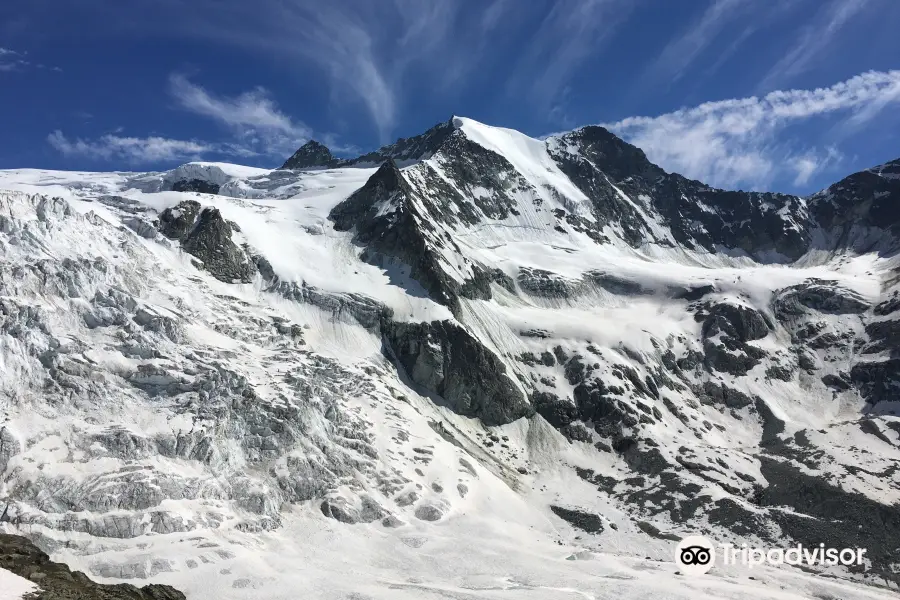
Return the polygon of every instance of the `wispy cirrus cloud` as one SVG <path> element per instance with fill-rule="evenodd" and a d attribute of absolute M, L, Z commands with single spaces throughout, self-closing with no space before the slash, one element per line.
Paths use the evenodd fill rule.
<path fill-rule="evenodd" d="M 564 109 L 558 104 L 570 80 L 585 60 L 597 54 L 609 40 L 619 26 L 629 15 L 635 3 L 627 0 L 573 0 L 553 3 L 533 34 L 529 37 L 525 51 L 519 60 L 507 85 L 508 94 L 527 98 L 536 108 L 558 112 Z"/>
<path fill-rule="evenodd" d="M 222 46 L 263 58 L 296 80 L 315 81 L 330 99 L 329 111 L 338 116 L 342 126 L 359 126 L 360 115 L 370 120 L 382 143 L 392 141 L 403 111 L 420 111 L 424 101 L 440 100 L 450 113 L 453 100 L 491 83 L 489 93 L 517 100 L 546 115 L 587 59 L 595 56 L 635 3 L 631 0 L 535 0 L 529 3 L 510 0 L 332 0 L 323 3 L 304 0 L 140 0 L 125 3 L 85 0 L 61 6 L 51 0 L 30 0 L 30 11 L 36 15 L 43 9 L 56 11 L 57 19 L 94 19 L 102 15 L 105 34 L 154 37 L 161 34 Z M 513 74 L 506 95 L 502 81 L 490 75 L 497 71 Z M 321 84 L 313 70 L 326 76 Z"/>
<path fill-rule="evenodd" d="M 55 71 L 62 71 L 59 67 L 49 66 L 39 62 L 34 62 L 27 57 L 27 52 L 19 52 L 6 48 L 0 47 L 0 72 L 4 72 L 23 71 L 29 69 L 35 69 Z"/>
<path fill-rule="evenodd" d="M 280 160 L 294 151 L 314 135 L 311 129 L 282 111 L 266 89 L 258 87 L 235 96 L 218 95 L 195 83 L 182 74 L 175 73 L 169 77 L 168 92 L 178 108 L 211 119 L 225 128 L 230 137 L 220 141 L 187 140 L 153 136 L 142 137 L 120 136 L 117 132 L 90 139 L 68 138 L 59 129 L 48 136 L 47 141 L 56 150 L 69 157 L 83 157 L 95 160 L 124 160 L 131 164 L 149 164 L 182 160 L 198 160 L 214 156 L 221 158 L 273 158 Z M 342 143 L 331 134 L 324 133 L 315 135 L 337 153 L 355 152 L 356 148 Z"/>
<path fill-rule="evenodd" d="M 281 155 L 294 150 L 311 137 L 312 131 L 305 124 L 296 121 L 281 111 L 266 89 L 259 87 L 234 97 L 217 96 L 181 74 L 173 74 L 169 80 L 170 93 L 180 108 L 214 120 L 229 129 L 237 138 L 236 142 L 246 144 L 248 152 L 272 155 Z"/>
<path fill-rule="evenodd" d="M 769 71 L 756 88 L 761 92 L 768 91 L 778 84 L 806 71 L 814 60 L 821 57 L 823 53 L 832 48 L 834 39 L 848 23 L 864 12 L 872 0 L 832 0 L 821 8 L 811 22 L 804 26 L 795 42 L 786 53 Z"/>
<path fill-rule="evenodd" d="M 456 81 L 478 62 L 474 53 L 484 46 L 479 40 L 485 35 L 484 28 L 463 27 L 470 19 L 496 25 L 503 22 L 502 13 L 511 6 L 504 0 L 479 2 L 392 0 L 374 3 L 357 0 L 335 0 L 325 3 L 313 3 L 301 0 L 264 0 L 251 4 L 238 0 L 158 0 L 148 18 L 168 21 L 170 32 L 193 37 L 201 37 L 213 43 L 237 46 L 267 55 L 282 64 L 313 65 L 326 75 L 334 108 L 345 112 L 348 101 L 358 102 L 365 108 L 383 143 L 389 141 L 397 122 L 405 85 L 420 78 L 435 87 L 445 87 L 447 81 Z"/>
<path fill-rule="evenodd" d="M 818 151 L 812 150 L 802 154 L 787 157 L 785 163 L 788 170 L 794 172 L 793 186 L 800 187 L 807 185 L 814 174 L 832 165 L 840 162 L 844 156 L 835 146 L 828 146 L 822 151 Z"/>
<path fill-rule="evenodd" d="M 115 134 L 109 134 L 90 140 L 68 138 L 59 129 L 48 135 L 47 140 L 50 145 L 64 155 L 70 157 L 83 157 L 96 160 L 122 160 L 130 164 L 143 164 L 179 160 L 197 160 L 208 154 L 221 152 L 222 148 L 205 142 L 190 140 L 178 140 L 155 136 L 143 137 L 122 136 Z"/>
<path fill-rule="evenodd" d="M 672 39 L 661 52 L 658 59 L 650 65 L 643 78 L 657 81 L 663 80 L 668 83 L 680 79 L 688 68 L 722 33 L 725 27 L 733 22 L 749 5 L 749 0 L 714 0 L 697 20 L 678 36 Z"/>
<path fill-rule="evenodd" d="M 900 104 L 900 71 L 874 72 L 862 74 L 829 87 L 810 90 L 773 91 L 763 97 L 751 97 L 711 102 L 653 117 L 631 117 L 606 125 L 611 130 L 644 150 L 650 159 L 667 169 L 719 186 L 730 188 L 745 186 L 758 189 L 767 187 L 773 180 L 787 177 L 797 186 L 805 185 L 815 173 L 839 160 L 841 152 L 831 144 L 820 146 L 808 142 L 799 148 L 786 129 L 820 118 L 837 116 L 855 127 L 863 126 L 891 104 Z"/>

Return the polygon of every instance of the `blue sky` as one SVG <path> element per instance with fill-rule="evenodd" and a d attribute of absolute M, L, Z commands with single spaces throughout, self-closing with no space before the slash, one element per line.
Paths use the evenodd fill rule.
<path fill-rule="evenodd" d="M 593 123 L 604 124 L 637 145 L 662 166 L 722 187 L 809 193 L 853 171 L 900 156 L 900 3 L 894 0 L 363 0 L 78 0 L 3 0 L 0 17 L 0 168 L 157 170 L 199 158 L 274 167 L 311 136 L 348 155 L 417 133 L 455 114 L 539 136 Z"/>

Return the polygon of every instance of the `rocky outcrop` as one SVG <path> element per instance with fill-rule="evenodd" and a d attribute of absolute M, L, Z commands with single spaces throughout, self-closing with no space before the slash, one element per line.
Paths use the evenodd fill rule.
<path fill-rule="evenodd" d="M 581 281 L 566 278 L 545 270 L 528 268 L 524 268 L 519 271 L 517 278 L 520 288 L 527 294 L 540 297 L 562 299 L 569 299 L 576 295 L 584 288 Z"/>
<path fill-rule="evenodd" d="M 755 309 L 743 305 L 727 303 L 720 303 L 704 306 L 695 314 L 695 319 L 703 322 L 701 335 L 705 338 L 713 337 L 720 333 L 724 336 L 730 337 L 742 343 L 757 340 L 766 337 L 773 326 L 764 315 Z"/>
<path fill-rule="evenodd" d="M 834 234 L 839 243 L 856 250 L 865 251 L 872 249 L 873 240 L 865 236 L 853 235 L 863 228 L 874 228 L 889 232 L 892 236 L 879 238 L 879 250 L 886 251 L 897 248 L 897 238 L 900 233 L 900 209 L 897 202 L 900 197 L 900 160 L 895 160 L 879 166 L 855 173 L 809 198 L 809 210 L 822 229 Z"/>
<path fill-rule="evenodd" d="M 207 194 L 218 194 L 220 190 L 220 185 L 203 179 L 181 179 L 172 183 L 172 191 L 181 192 L 195 192 Z"/>
<path fill-rule="evenodd" d="M 350 322 L 355 321 L 365 328 L 375 333 L 379 333 L 381 329 L 393 316 L 393 310 L 374 299 L 361 293 L 340 293 L 324 291 L 308 285 L 304 282 L 299 285 L 281 281 L 269 286 L 268 291 L 277 293 L 293 301 L 316 306 L 329 314 L 336 321 Z"/>
<path fill-rule="evenodd" d="M 183 250 L 202 261 L 199 266 L 218 279 L 227 283 L 250 283 L 257 271 L 256 265 L 243 249 L 232 240 L 233 230 L 232 224 L 225 220 L 218 209 L 210 207 L 202 209 L 198 202 L 189 200 L 166 209 L 160 214 L 157 227 L 168 238 L 180 241 Z"/>
<path fill-rule="evenodd" d="M 577 509 L 572 509 L 554 505 L 551 505 L 550 508 L 552 512 L 562 519 L 566 521 L 579 530 L 596 534 L 602 533 L 605 529 L 602 517 L 598 515 Z"/>
<path fill-rule="evenodd" d="M 400 138 L 394 143 L 383 146 L 377 150 L 363 154 L 355 158 L 341 159 L 334 157 L 326 146 L 314 140 L 310 140 L 302 146 L 282 165 L 281 169 L 294 170 L 312 168 L 329 168 L 376 165 L 389 161 L 416 161 L 426 159 L 433 155 L 456 129 L 451 119 L 433 127 L 419 135 L 408 138 Z"/>
<path fill-rule="evenodd" d="M 850 380 L 857 388 L 864 399 L 870 404 L 874 405 L 880 402 L 886 402 L 897 401 L 897 387 L 900 382 L 900 358 L 888 358 L 890 359 L 858 362 L 851 369 L 849 374 Z"/>
<path fill-rule="evenodd" d="M 201 209 L 200 203 L 194 200 L 184 200 L 174 207 L 170 207 L 164 210 L 159 216 L 157 224 L 158 230 L 165 236 L 170 239 L 179 241 L 186 237 L 193 227 L 196 221 Z"/>
<path fill-rule="evenodd" d="M 500 359 L 463 327 L 451 321 L 435 321 L 428 323 L 392 323 L 385 328 L 384 339 L 390 353 L 403 368 L 413 383 L 438 396 L 455 412 L 465 416 L 478 417 L 487 425 L 498 425 L 508 423 L 534 412 L 524 394 L 506 372 L 506 367 Z"/>
<path fill-rule="evenodd" d="M 377 265 L 400 262 L 409 266 L 409 277 L 420 284 L 434 300 L 450 307 L 454 312 L 458 312 L 463 285 L 445 271 L 440 254 L 446 243 L 430 223 L 429 215 L 423 213 L 423 203 L 414 201 L 414 192 L 392 159 L 383 164 L 369 179 L 365 185 L 332 209 L 329 215 L 337 231 L 354 231 L 354 240 L 367 247 L 361 258 Z"/>
<path fill-rule="evenodd" d="M 378 503 L 368 496 L 363 496 L 358 503 L 353 503 L 341 497 L 334 497 L 324 500 L 320 505 L 320 510 L 325 516 L 346 524 L 369 523 L 387 518 L 388 514 Z"/>
<path fill-rule="evenodd" d="M 139 588 L 129 584 L 105 585 L 96 583 L 79 571 L 73 571 L 64 564 L 51 561 L 49 556 L 24 537 L 0 533 L 0 567 L 35 583 L 40 590 L 29 596 L 29 600 L 185 600 L 185 594 L 167 585 L 151 584 Z"/>
<path fill-rule="evenodd" d="M 362 155 L 347 162 L 351 164 L 378 164 L 387 160 L 402 161 L 413 161 L 426 159 L 432 156 L 442 146 L 444 142 L 456 129 L 452 119 L 436 125 L 419 135 L 408 138 L 401 138 L 392 144 L 384 146 L 373 152 Z"/>
<path fill-rule="evenodd" d="M 0 427 L 0 477 L 2 477 L 12 457 L 16 455 L 21 449 L 21 444 L 15 435 L 6 427 Z"/>
<path fill-rule="evenodd" d="M 667 245 L 672 243 L 653 232 L 644 215 L 657 216 L 668 227 L 675 242 L 689 249 L 704 249 L 712 253 L 723 247 L 742 250 L 761 261 L 797 259 L 806 252 L 810 243 L 812 225 L 805 211 L 803 199 L 790 195 L 720 190 L 664 170 L 650 162 L 642 151 L 599 126 L 587 126 L 547 141 L 551 155 L 562 170 L 592 201 L 601 225 L 614 224 L 622 228 L 625 240 L 636 247 L 649 241 Z M 618 195 L 616 188 L 642 204 L 641 210 Z"/>
<path fill-rule="evenodd" d="M 866 558 L 872 561 L 874 569 L 881 572 L 895 582 L 898 576 L 890 571 L 897 560 L 897 541 L 900 537 L 900 507 L 882 504 L 859 493 L 847 491 L 830 483 L 819 477 L 809 475 L 793 464 L 770 457 L 760 457 L 761 472 L 769 484 L 755 497 L 757 505 L 765 507 L 790 507 L 792 511 L 776 510 L 770 511 L 770 516 L 788 536 L 810 548 L 824 542 L 826 547 L 843 548 L 867 548 Z"/>
<path fill-rule="evenodd" d="M 812 312 L 838 315 L 863 313 L 870 308 L 870 304 L 856 293 L 845 288 L 835 281 L 827 281 L 819 279 L 809 279 L 803 283 L 785 288 L 779 292 L 773 302 L 773 311 L 777 319 L 782 322 L 789 322 Z"/>
<path fill-rule="evenodd" d="M 217 208 L 207 208 L 201 211 L 193 228 L 182 241 L 184 251 L 200 259 L 203 268 L 219 280 L 229 283 L 249 283 L 256 272 L 256 268 L 243 249 L 232 241 L 232 226 L 222 216 Z"/>
<path fill-rule="evenodd" d="M 704 354 L 704 364 L 709 372 L 723 372 L 735 376 L 745 375 L 760 363 L 766 354 L 763 350 L 749 343 L 766 337 L 773 326 L 763 314 L 756 310 L 747 306 L 729 303 L 707 304 L 700 305 L 695 315 L 695 320 L 703 323 L 701 332 Z"/>
<path fill-rule="evenodd" d="M 291 157 L 286 160 L 280 169 L 291 170 L 314 168 L 332 168 L 339 165 L 340 161 L 333 156 L 331 152 L 327 147 L 315 140 L 310 140 L 298 149 Z"/>

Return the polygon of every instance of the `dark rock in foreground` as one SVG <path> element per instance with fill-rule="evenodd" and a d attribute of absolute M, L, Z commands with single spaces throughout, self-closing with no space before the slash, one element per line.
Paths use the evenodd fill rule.
<path fill-rule="evenodd" d="M 29 600 L 186 600 L 185 594 L 167 585 L 152 584 L 139 588 L 129 584 L 103 585 L 90 580 L 84 573 L 70 570 L 68 566 L 51 561 L 49 557 L 26 538 L 14 535 L 0 534 L 0 567 L 33 582 L 39 587 L 40 591 L 28 596 Z"/>

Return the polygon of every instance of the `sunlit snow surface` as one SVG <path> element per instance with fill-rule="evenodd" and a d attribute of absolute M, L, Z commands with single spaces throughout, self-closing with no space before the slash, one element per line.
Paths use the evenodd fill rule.
<path fill-rule="evenodd" d="M 195 268 L 174 242 L 140 237 L 125 225 L 136 216 L 147 219 L 189 197 L 214 207 L 241 228 L 235 237 L 265 256 L 281 279 L 336 293 L 361 292 L 393 308 L 397 320 L 426 321 L 453 318 L 447 308 L 397 282 L 398 275 L 362 262 L 349 233 L 335 232 L 327 218 L 329 210 L 365 183 L 375 168 L 353 168 L 290 173 L 215 163 L 192 163 L 167 174 L 75 173 L 32 170 L 0 171 L 0 209 L 0 216 L 24 233 L 0 249 L 9 268 L 3 294 L 40 311 L 28 335 L 0 338 L 0 423 L 27 444 L 12 458 L 0 493 L 36 480 L 28 509 L 43 516 L 23 527 L 61 560 L 103 582 L 168 583 L 184 591 L 190 599 L 521 599 L 891 598 L 893 593 L 788 569 L 717 568 L 702 578 L 682 577 L 672 559 L 675 543 L 649 537 L 617 506 L 575 475 L 571 467 L 583 465 L 617 478 L 627 473 L 613 457 L 599 458 L 590 446 L 569 442 L 539 417 L 488 430 L 475 421 L 458 416 L 412 391 L 381 354 L 381 341 L 371 332 L 319 309 L 264 292 L 261 283 L 225 284 Z M 872 302 L 880 296 L 881 272 L 896 266 L 874 257 L 809 259 L 804 268 L 757 264 L 747 259 L 670 249 L 594 243 L 585 236 L 554 232 L 540 212 L 523 210 L 519 216 L 455 232 L 466 255 L 514 275 L 525 266 L 576 279 L 597 268 L 659 291 L 675 285 L 715 283 L 719 297 L 765 306 L 772 291 L 815 277 L 835 280 Z M 602 292 L 561 302 L 498 291 L 492 301 L 464 301 L 462 321 L 504 358 L 545 347 L 517 332 L 539 327 L 552 339 L 600 346 L 605 353 L 652 352 L 654 339 L 696 337 L 700 326 L 680 303 L 655 295 L 629 300 Z M 269 415 L 295 407 L 301 414 L 300 438 L 264 473 L 233 440 L 205 462 L 157 451 L 140 440 L 175 439 L 196 431 L 217 431 L 227 407 L 208 413 L 143 390 L 204 377 L 205 368 L 228 371 L 223 382 L 245 377 Z M 830 430 L 825 442 L 846 449 L 865 443 L 875 464 L 897 462 L 899 445 L 875 441 L 843 423 L 859 416 L 861 406 L 816 388 L 746 378 L 746 392 L 764 395 L 789 429 Z M 290 471 L 290 456 L 316 456 L 335 476 L 321 492 L 353 499 L 369 493 L 402 522 L 398 527 L 341 523 L 322 514 L 319 499 L 291 504 L 266 478 Z M 575 213 L 586 198 L 556 168 L 542 143 L 510 131 L 458 120 L 468 138 L 505 156 L 537 190 L 557 189 Z M 137 300 L 138 305 L 116 304 L 112 308 L 169 318 L 180 334 L 135 333 L 138 349 L 126 357 L 115 327 L 87 327 L 79 313 L 112 287 Z M 758 427 L 736 428 L 733 419 L 702 407 L 703 417 L 723 426 L 701 440 L 660 424 L 658 439 L 668 445 L 688 444 L 708 456 L 725 456 L 751 475 L 756 467 L 744 450 L 759 440 Z M 42 395 L 42 368 L 28 357 L 28 347 L 62 346 L 65 366 L 94 386 L 50 399 Z M 552 503 L 587 507 L 618 527 L 595 537 L 578 533 L 548 510 Z M 67 515 L 53 497 L 82 498 L 110 486 L 111 505 Z M 14 268 L 45 259 L 63 271 L 82 265 L 56 287 Z M 900 502 L 898 487 L 861 474 L 852 485 L 883 502 Z M 221 195 L 159 191 L 180 177 L 220 184 Z M 141 480 L 151 496 L 160 489 L 160 505 L 122 501 L 120 482 Z M 275 318 L 302 325 L 305 345 L 294 347 L 266 329 Z M 334 432 L 325 423 L 326 405 L 342 413 L 365 447 Z M 113 427 L 132 440 L 128 455 L 111 455 L 100 440 Z M 416 491 L 418 502 L 398 508 L 382 486 L 384 478 L 397 480 L 393 495 Z M 487 449 L 476 439 L 479 432 L 507 436 L 509 449 Z M 16 581 L 0 570 L 0 598 L 19 598 Z M 404 168 L 413 185 L 427 166 L 440 173 L 438 159 Z M 413 511 L 425 503 L 442 512 L 438 522 L 420 520 Z M 458 445 L 438 435 L 428 421 L 443 421 Z M 297 408 L 297 385 L 316 401 Z M 659 528 L 692 534 L 660 517 Z M 63 198 L 63 204 L 42 200 L 32 194 Z"/>
<path fill-rule="evenodd" d="M 0 600 L 20 600 L 28 594 L 37 590 L 37 586 L 32 582 L 26 579 L 20 577 L 4 569 L 0 568 Z"/>

